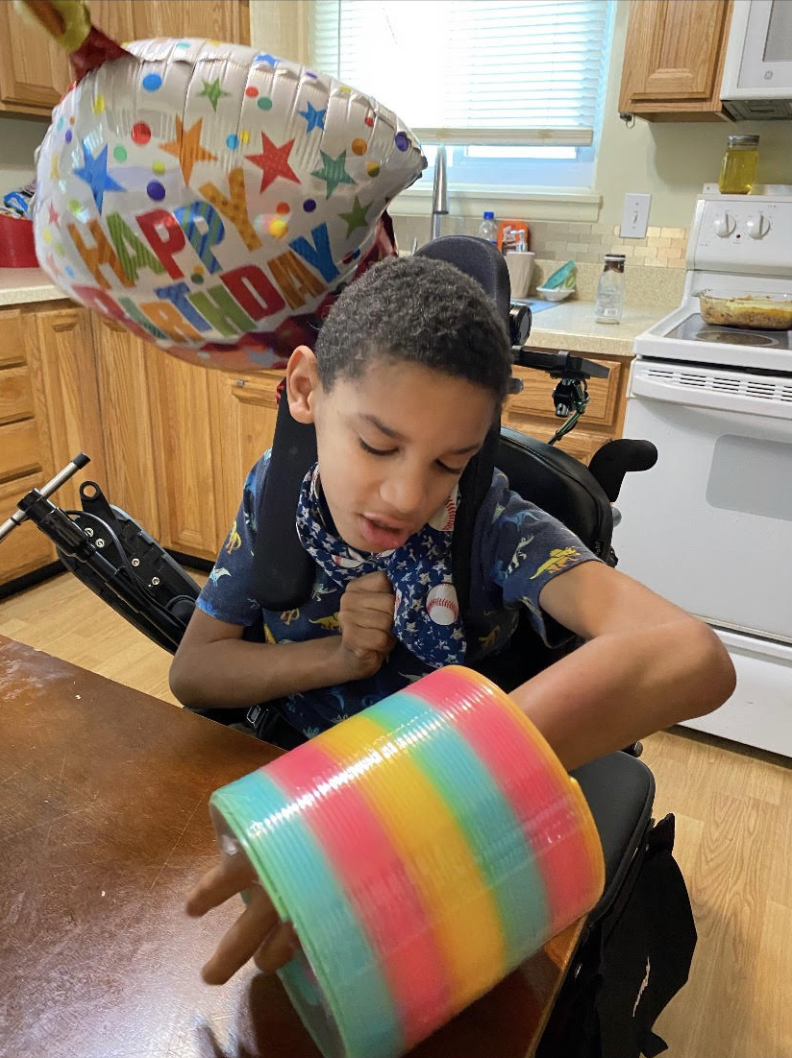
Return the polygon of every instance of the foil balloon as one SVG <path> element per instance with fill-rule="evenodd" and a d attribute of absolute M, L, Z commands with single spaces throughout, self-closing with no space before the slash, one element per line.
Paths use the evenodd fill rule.
<path fill-rule="evenodd" d="M 33 219 L 38 260 L 56 284 L 71 297 L 186 360 L 233 369 L 278 366 L 300 341 L 310 342 L 335 293 L 371 263 L 396 251 L 385 205 L 419 176 L 426 163 L 414 136 L 395 114 L 355 88 L 258 49 L 198 39 L 157 39 L 126 44 L 84 74 L 57 105 L 37 159 L 37 193 Z"/>

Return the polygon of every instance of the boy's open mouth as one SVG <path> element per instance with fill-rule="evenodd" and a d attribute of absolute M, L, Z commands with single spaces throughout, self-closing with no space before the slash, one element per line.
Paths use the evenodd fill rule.
<path fill-rule="evenodd" d="M 411 527 L 396 523 L 388 519 L 381 519 L 367 515 L 360 515 L 359 520 L 360 531 L 371 551 L 380 551 L 396 549 L 404 544 L 412 533 Z"/>

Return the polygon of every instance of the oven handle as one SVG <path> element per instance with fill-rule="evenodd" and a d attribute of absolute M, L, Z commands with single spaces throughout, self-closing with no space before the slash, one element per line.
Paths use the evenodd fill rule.
<path fill-rule="evenodd" d="M 647 377 L 645 365 L 636 365 L 630 388 L 630 397 L 642 397 L 663 402 L 710 409 L 725 413 L 734 412 L 767 418 L 792 419 L 792 402 L 783 402 L 773 398 L 752 397 L 723 391 L 715 391 L 688 386 L 670 381 Z"/>

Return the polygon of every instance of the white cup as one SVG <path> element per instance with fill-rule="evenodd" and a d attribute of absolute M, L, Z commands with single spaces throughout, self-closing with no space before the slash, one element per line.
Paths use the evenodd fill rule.
<path fill-rule="evenodd" d="M 511 297 L 524 300 L 528 294 L 535 255 L 533 252 L 512 252 L 505 254 L 505 259 L 510 276 L 511 290 Z"/>

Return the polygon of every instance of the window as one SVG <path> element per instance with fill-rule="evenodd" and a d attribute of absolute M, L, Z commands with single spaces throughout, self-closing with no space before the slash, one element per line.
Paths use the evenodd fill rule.
<path fill-rule="evenodd" d="M 311 49 L 315 66 L 370 94 L 400 115 L 421 139 L 431 167 L 435 159 L 434 143 L 448 143 L 448 183 L 459 190 L 583 189 L 592 185 L 594 158 L 605 93 L 614 4 L 611 0 L 316 0 L 312 6 Z M 428 190 L 432 177 L 431 169 L 420 183 Z"/>

